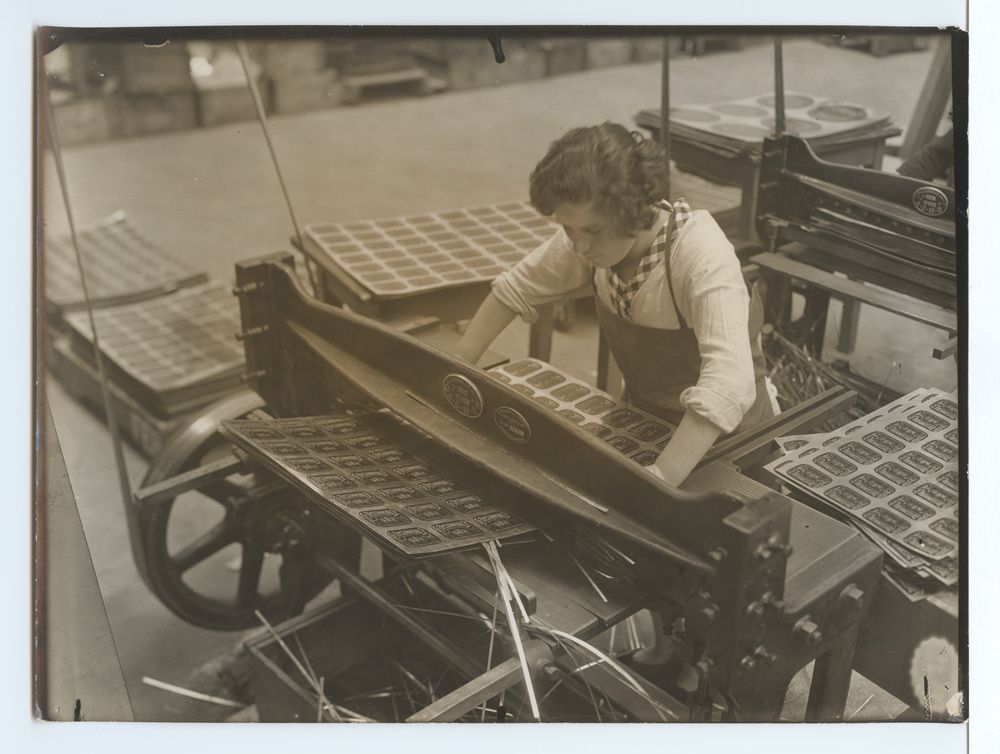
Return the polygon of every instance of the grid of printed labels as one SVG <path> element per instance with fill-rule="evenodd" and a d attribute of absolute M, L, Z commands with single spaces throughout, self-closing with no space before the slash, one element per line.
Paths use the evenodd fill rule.
<path fill-rule="evenodd" d="M 355 279 L 375 294 L 393 297 L 492 279 L 552 235 L 557 227 L 525 202 L 514 202 L 430 214 L 337 224 L 313 224 L 306 227 L 306 242 L 313 251 L 330 258 Z"/>
<path fill-rule="evenodd" d="M 853 523 L 883 549 L 892 562 L 909 573 L 953 587 L 958 582 L 959 500 L 958 454 L 959 450 L 958 406 L 955 396 L 935 389 L 919 389 L 832 433 L 783 437 L 777 440 L 785 454 L 766 467 L 787 483 L 848 515 Z"/>
<path fill-rule="evenodd" d="M 498 538 L 507 538 L 533 531 L 534 527 L 513 513 L 497 506 L 493 500 L 506 498 L 486 471 L 463 466 L 457 459 L 449 458 L 447 472 L 414 431 L 381 413 L 266 420 L 236 420 L 224 422 L 222 433 L 331 513 L 355 524 L 382 546 L 403 556 L 431 555 L 466 548 Z"/>
<path fill-rule="evenodd" d="M 529 397 L 539 404 L 607 443 L 620 452 L 643 466 L 651 465 L 666 446 L 675 429 L 672 425 L 657 417 L 632 407 L 627 407 L 607 394 L 539 360 L 528 358 L 490 370 L 491 376 Z"/>
<path fill-rule="evenodd" d="M 124 212 L 119 211 L 78 233 L 77 238 L 92 301 L 99 301 L 154 291 L 204 279 L 204 275 L 196 272 L 176 260 L 151 241 L 130 222 Z M 71 239 L 67 237 L 47 237 L 45 244 L 44 267 L 45 290 L 47 304 L 56 308 L 80 305 L 84 300 L 79 271 Z"/>
<path fill-rule="evenodd" d="M 123 374 L 135 381 L 142 389 L 154 394 L 163 394 L 210 380 L 228 379 L 236 385 L 244 362 L 242 346 L 233 339 L 240 326 L 238 303 L 225 285 L 216 281 L 186 288 L 148 301 L 97 310 L 94 316 L 100 335 L 102 351 Z M 66 316 L 66 321 L 77 336 L 90 344 L 92 336 L 86 312 L 75 312 Z"/>

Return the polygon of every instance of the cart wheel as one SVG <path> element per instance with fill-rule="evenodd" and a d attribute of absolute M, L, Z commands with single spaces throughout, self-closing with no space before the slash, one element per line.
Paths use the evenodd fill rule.
<path fill-rule="evenodd" d="M 312 508 L 304 498 L 274 477 L 238 472 L 171 499 L 153 503 L 138 512 L 139 566 L 149 587 L 172 612 L 192 624 L 215 630 L 238 630 L 260 625 L 253 611 L 259 610 L 273 623 L 295 615 L 332 580 L 329 574 L 311 563 L 310 553 L 318 544 L 341 555 L 345 563 L 357 563 L 361 539 L 349 529 L 333 523 Z M 232 446 L 216 431 L 222 421 L 240 418 L 263 406 L 263 401 L 252 391 L 242 391 L 208 408 L 203 414 L 171 436 L 141 483 L 145 487 L 230 454 Z"/>

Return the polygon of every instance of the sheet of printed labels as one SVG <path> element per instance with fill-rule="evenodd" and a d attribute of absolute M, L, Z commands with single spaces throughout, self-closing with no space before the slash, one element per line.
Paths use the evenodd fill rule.
<path fill-rule="evenodd" d="M 499 489 L 488 473 L 466 469 L 454 458 L 437 457 L 427 443 L 414 442 L 405 428 L 383 413 L 352 416 L 323 416 L 273 420 L 237 420 L 224 423 L 222 432 L 267 467 L 295 485 L 332 514 L 350 519 L 388 549 L 412 557 L 468 548 L 482 542 L 526 534 L 536 528 L 513 513 L 502 497 L 492 496 L 489 488 Z M 654 462 L 676 428 L 656 417 L 630 407 L 564 372 L 536 359 L 526 359 L 491 370 L 490 375 L 527 395 L 546 408 L 604 441 L 642 466 Z"/>
<path fill-rule="evenodd" d="M 263 464 L 301 490 L 325 510 L 354 524 L 380 545 L 404 557 L 426 556 L 472 547 L 483 542 L 526 534 L 536 528 L 508 509 L 510 492 L 485 472 L 460 462 L 387 414 L 372 414 L 334 415 L 268 420 L 237 420 L 225 422 L 221 432 Z"/>
<path fill-rule="evenodd" d="M 80 253 L 86 272 L 91 301 L 97 305 L 109 299 L 154 294 L 207 279 L 203 272 L 194 271 L 151 240 L 129 220 L 124 212 L 118 211 L 91 226 L 81 229 L 77 235 Z M 46 304 L 55 309 L 82 308 L 84 299 L 75 252 L 70 236 L 47 236 L 44 247 L 44 269 Z"/>
<path fill-rule="evenodd" d="M 897 565 L 952 587 L 958 580 L 959 507 L 958 502 L 958 406 L 954 395 L 935 389 L 919 389 L 832 433 L 781 437 L 778 441 L 785 454 L 765 467 L 792 486 L 847 514 Z"/>
<path fill-rule="evenodd" d="M 674 426 L 655 416 L 625 404 L 606 393 L 544 362 L 530 357 L 510 364 L 499 366 L 489 372 L 494 378 L 507 384 L 587 432 L 606 442 L 621 453 L 644 466 L 652 464 L 663 450 L 675 430 Z"/>
<path fill-rule="evenodd" d="M 542 216 L 526 202 L 511 202 L 503 204 L 474 207 L 437 213 L 334 224 L 315 224 L 305 227 L 306 241 L 315 253 L 329 257 L 360 283 L 377 295 L 389 298 L 490 280 L 514 264 L 552 235 L 558 227 L 549 219 Z"/>
<path fill-rule="evenodd" d="M 137 398 L 170 413 L 170 404 L 202 386 L 221 383 L 230 389 L 238 384 L 245 361 L 243 349 L 234 336 L 240 329 L 239 305 L 228 286 L 218 282 L 207 282 L 144 301 L 96 310 L 93 314 L 99 333 L 102 352 L 121 376 L 132 383 Z M 82 353 L 87 354 L 92 343 L 90 321 L 86 312 L 74 312 L 66 315 L 66 322 L 78 340 L 88 344 Z"/>

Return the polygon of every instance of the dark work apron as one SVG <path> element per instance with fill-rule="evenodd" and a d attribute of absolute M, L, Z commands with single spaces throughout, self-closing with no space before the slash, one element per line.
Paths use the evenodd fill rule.
<path fill-rule="evenodd" d="M 616 314 L 595 294 L 598 322 L 624 378 L 627 398 L 632 404 L 678 425 L 685 411 L 680 402 L 680 393 L 697 383 L 701 368 L 701 358 L 696 334 L 687 324 L 677 305 L 671 280 L 670 249 L 665 256 L 666 276 L 680 329 L 663 329 L 639 325 Z M 752 289 L 748 333 L 754 365 L 756 392 L 755 401 L 734 432 L 746 430 L 774 415 L 765 381 L 766 365 L 759 343 L 759 336 L 763 323 L 763 307 L 755 284 Z M 675 220 L 671 214 L 670 224 Z"/>

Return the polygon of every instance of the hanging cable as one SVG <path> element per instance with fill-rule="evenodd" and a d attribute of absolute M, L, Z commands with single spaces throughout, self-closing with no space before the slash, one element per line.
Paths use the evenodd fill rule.
<path fill-rule="evenodd" d="M 783 55 L 782 40 L 780 36 L 776 36 L 774 40 L 774 69 L 775 91 L 775 136 L 780 137 L 785 131 L 786 124 L 785 115 L 785 100 L 784 77 Z"/>
<path fill-rule="evenodd" d="M 102 352 L 84 265 L 78 241 L 73 213 L 71 207 L 69 194 L 56 122 L 46 81 L 45 67 L 43 61 L 39 77 L 42 90 L 41 100 L 44 108 L 44 121 L 56 167 L 59 182 L 69 226 L 70 234 L 87 314 L 91 331 L 95 363 L 97 368 L 106 420 L 111 436 L 120 489 L 123 501 L 127 505 L 133 504 L 132 490 L 124 457 L 122 442 L 112 403 L 108 377 Z"/>
<path fill-rule="evenodd" d="M 320 289 L 318 279 L 311 260 L 305 247 L 296 215 L 280 166 L 267 123 L 267 119 L 259 89 L 250 68 L 248 55 L 244 41 L 235 41 L 236 48 L 247 82 L 259 122 L 263 132 L 289 213 L 295 234 L 297 247 L 303 253 L 307 270 L 314 295 L 320 296 Z"/>

